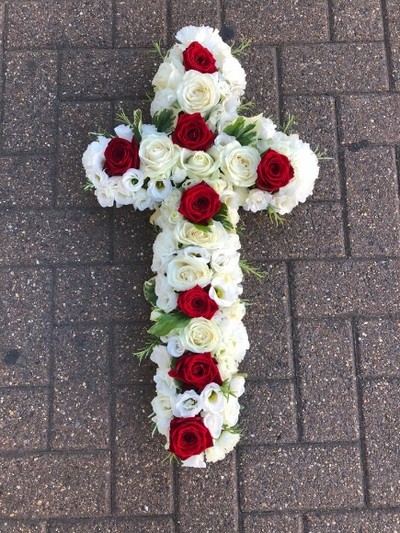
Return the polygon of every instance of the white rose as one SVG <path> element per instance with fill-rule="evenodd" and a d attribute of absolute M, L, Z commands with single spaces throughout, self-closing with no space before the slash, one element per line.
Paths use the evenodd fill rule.
<path fill-rule="evenodd" d="M 220 331 L 218 326 L 214 321 L 203 318 L 195 318 L 190 321 L 190 323 L 181 331 L 180 336 L 183 344 L 188 351 L 196 353 L 200 353 L 213 352 L 220 342 Z"/>
<path fill-rule="evenodd" d="M 215 414 L 219 414 L 223 413 L 226 408 L 227 400 L 219 385 L 215 383 L 209 383 L 203 390 L 201 394 L 202 399 L 205 412 L 206 411 Z"/>
<path fill-rule="evenodd" d="M 210 283 L 212 275 L 212 272 L 205 261 L 201 258 L 187 256 L 180 254 L 169 262 L 167 269 L 167 279 L 170 286 L 177 291 L 185 291 L 192 288 L 197 285 L 204 287 Z"/>
<path fill-rule="evenodd" d="M 190 417 L 195 416 L 200 413 L 203 407 L 203 401 L 201 397 L 193 390 L 189 390 L 181 394 L 179 394 L 176 396 L 172 405 L 172 411 L 175 417 Z"/>
<path fill-rule="evenodd" d="M 141 169 L 145 176 L 158 178 L 168 174 L 175 165 L 179 157 L 179 147 L 173 144 L 172 140 L 166 135 L 149 135 L 140 143 L 139 154 L 141 162 Z"/>
<path fill-rule="evenodd" d="M 195 152 L 184 148 L 181 153 L 181 163 L 189 178 L 200 179 L 209 179 L 218 178 L 219 174 L 220 158 L 220 153 L 218 149 L 212 147 L 208 152 L 200 151 Z"/>
<path fill-rule="evenodd" d="M 181 82 L 177 88 L 177 99 L 180 106 L 188 114 L 199 113 L 205 114 L 218 104 L 220 96 L 218 81 L 218 73 L 210 74 L 205 74 L 192 70 L 188 70 L 184 75 Z"/>
<path fill-rule="evenodd" d="M 243 205 L 243 209 L 246 211 L 250 211 L 254 213 L 267 208 L 271 204 L 273 196 L 266 191 L 255 188 L 255 189 L 249 191 L 249 193 Z"/>
<path fill-rule="evenodd" d="M 220 247 L 222 242 L 226 241 L 226 232 L 221 223 L 215 222 L 209 227 L 211 231 L 206 232 L 197 228 L 192 223 L 182 220 L 182 222 L 178 223 L 174 229 L 174 235 L 178 243 L 185 245 L 189 245 L 200 246 L 210 250 L 216 249 Z"/>
<path fill-rule="evenodd" d="M 239 142 L 235 141 L 225 147 L 222 153 L 222 164 L 221 168 L 227 180 L 231 182 L 234 185 L 240 187 L 250 187 L 255 184 L 257 176 L 257 168 L 261 159 L 258 151 L 254 148 L 250 146 L 242 146 Z"/>
<path fill-rule="evenodd" d="M 221 309 L 214 317 L 215 319 L 219 319 L 223 320 L 225 318 L 241 321 L 245 315 L 246 311 L 245 305 L 241 302 L 237 301 L 230 306 L 226 308 Z"/>

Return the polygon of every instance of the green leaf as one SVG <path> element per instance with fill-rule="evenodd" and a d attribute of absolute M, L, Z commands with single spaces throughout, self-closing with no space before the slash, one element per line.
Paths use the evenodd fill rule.
<path fill-rule="evenodd" d="M 231 51 L 233 56 L 237 56 L 242 54 L 251 44 L 251 39 L 248 39 L 244 38 L 238 43 L 240 44 L 234 47 L 233 47 Z"/>
<path fill-rule="evenodd" d="M 91 181 L 87 178 L 86 177 L 86 181 L 83 187 L 84 192 L 90 192 L 96 189 L 95 188 L 95 187 Z"/>
<path fill-rule="evenodd" d="M 212 218 L 215 220 L 221 222 L 225 229 L 230 230 L 234 230 L 234 226 L 232 224 L 228 219 L 228 208 L 226 204 L 221 204 L 221 207 L 217 214 Z"/>
<path fill-rule="evenodd" d="M 175 120 L 175 114 L 173 110 L 168 108 L 156 113 L 153 117 L 153 124 L 157 129 L 158 132 L 163 132 L 167 134 L 171 133 L 173 129 L 174 124 Z"/>
<path fill-rule="evenodd" d="M 154 277 L 149 280 L 145 281 L 144 285 L 143 286 L 143 290 L 144 296 L 147 302 L 151 304 L 154 308 L 156 306 L 157 296 L 155 292 L 155 283 L 156 277 Z"/>
<path fill-rule="evenodd" d="M 204 232 L 208 233 L 212 232 L 212 230 L 211 226 L 201 225 L 203 224 L 192 223 L 196 228 L 197 229 Z"/>
<path fill-rule="evenodd" d="M 243 259 L 239 261 L 239 265 L 241 269 L 245 272 L 253 275 L 258 279 L 263 279 L 266 275 L 266 273 L 258 268 L 253 266 L 246 260 Z"/>
<path fill-rule="evenodd" d="M 257 139 L 256 128 L 256 123 L 252 122 L 246 122 L 246 119 L 243 117 L 238 117 L 235 121 L 224 128 L 224 133 L 231 136 L 235 137 L 238 142 L 243 146 L 254 145 Z"/>
<path fill-rule="evenodd" d="M 181 312 L 173 312 L 162 315 L 157 321 L 148 331 L 149 334 L 159 337 L 166 335 L 172 331 L 173 329 L 185 327 L 191 320 L 188 316 Z"/>
<path fill-rule="evenodd" d="M 282 226 L 286 223 L 285 219 L 277 213 L 275 209 L 270 204 L 267 209 L 267 213 L 271 222 L 277 227 Z"/>
<path fill-rule="evenodd" d="M 102 136 L 111 139 L 115 136 L 102 128 L 100 126 L 96 132 L 89 132 L 90 137 L 91 136 L 94 136 L 97 141 L 100 136 Z"/>
<path fill-rule="evenodd" d="M 290 134 L 291 131 L 293 127 L 296 123 L 295 117 L 293 115 L 289 114 L 288 117 L 288 119 L 280 125 L 279 125 L 277 129 L 286 134 Z"/>
<path fill-rule="evenodd" d="M 153 43 L 153 49 L 152 51 L 156 53 L 160 56 L 162 60 L 164 60 L 166 56 L 165 55 L 162 51 L 161 44 L 161 38 L 160 41 L 156 42 Z"/>
<path fill-rule="evenodd" d="M 133 111 L 133 130 L 134 136 L 138 144 L 139 144 L 142 138 L 141 134 L 142 122 L 142 113 L 140 109 L 137 109 Z"/>

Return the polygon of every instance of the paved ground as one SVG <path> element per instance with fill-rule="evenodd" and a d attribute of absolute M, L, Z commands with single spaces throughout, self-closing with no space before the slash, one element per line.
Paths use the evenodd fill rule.
<path fill-rule="evenodd" d="M 400 296 L 398 183 L 400 148 L 400 10 L 398 0 L 202 0 L 198 2 L 171 0 L 12 0 L 1 3 L 3 92 L 0 174 L 1 234 L 0 471 L 0 533 L 191 533 L 394 533 L 400 531 Z M 323 146 L 334 159 L 323 164 L 322 176 L 312 201 L 295 212 L 285 229 L 273 229 L 263 215 L 245 216 L 244 254 L 262 265 L 268 275 L 263 282 L 246 279 L 246 296 L 254 301 L 246 321 L 253 345 L 242 368 L 249 374 L 242 424 L 247 432 L 236 455 L 204 472 L 174 468 L 162 462 L 161 440 L 151 440 L 147 418 L 153 393 L 151 364 L 138 367 L 130 354 L 142 344 L 149 311 L 141 296 L 141 283 L 148 277 L 153 237 L 146 215 L 127 210 L 100 210 L 92 197 L 82 192 L 81 154 L 88 141 L 87 132 L 98 126 L 109 129 L 121 101 L 127 108 L 149 106 L 145 99 L 159 59 L 147 51 L 160 36 L 169 47 L 174 31 L 186 23 L 219 25 L 228 36 L 253 38 L 253 46 L 242 59 L 249 77 L 248 96 L 277 120 L 290 112 L 298 117 L 299 131 L 315 145 Z"/>

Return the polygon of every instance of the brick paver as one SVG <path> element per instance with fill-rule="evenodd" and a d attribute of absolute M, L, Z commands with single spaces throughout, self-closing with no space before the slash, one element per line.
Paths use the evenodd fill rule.
<path fill-rule="evenodd" d="M 400 361 L 399 165 L 400 9 L 398 0 L 223 0 L 132 2 L 125 0 L 10 0 L 0 3 L 0 72 L 3 77 L 0 101 L 0 243 L 0 533 L 361 533 L 400 533 L 399 403 Z M 252 345 L 240 369 L 249 375 L 241 419 L 245 434 L 235 454 L 203 471 L 180 469 L 164 461 L 161 438 L 151 439 L 148 419 L 151 409 L 153 366 L 149 361 L 140 365 L 131 354 L 143 345 L 150 311 L 142 296 L 142 284 L 149 276 L 154 235 L 148 224 L 148 213 L 135 213 L 129 208 L 101 210 L 92 195 L 84 194 L 81 157 L 92 130 L 113 128 L 116 110 L 141 106 L 148 117 L 147 95 L 160 58 L 151 51 L 154 40 L 169 48 L 175 31 L 187 24 L 217 25 L 230 43 L 245 36 L 253 41 L 241 58 L 248 80 L 247 100 L 254 100 L 254 110 L 281 120 L 294 113 L 299 133 L 313 146 L 327 150 L 312 200 L 294 211 L 283 228 L 272 227 L 265 215 L 243 214 L 243 254 L 267 273 L 262 281 L 245 275 L 243 296 L 252 302 L 245 319 Z"/>

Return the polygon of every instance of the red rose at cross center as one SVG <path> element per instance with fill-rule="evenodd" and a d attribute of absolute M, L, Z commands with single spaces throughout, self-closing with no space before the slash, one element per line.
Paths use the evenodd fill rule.
<path fill-rule="evenodd" d="M 201 416 L 193 416 L 195 417 L 181 418 L 175 418 L 171 421 L 170 428 L 170 451 L 183 461 L 194 455 L 198 455 L 213 445 L 213 440 L 208 428 L 205 427 Z"/>
<path fill-rule="evenodd" d="M 294 170 L 288 158 L 284 155 L 279 153 L 274 150 L 270 149 L 262 157 L 257 169 L 257 174 L 256 187 L 272 193 L 287 185 L 294 175 Z"/>
<path fill-rule="evenodd" d="M 171 137 L 173 142 L 181 147 L 189 149 L 193 151 L 207 151 L 212 145 L 216 136 L 210 129 L 200 113 L 189 114 L 181 113 L 178 118 L 176 127 Z"/>
<path fill-rule="evenodd" d="M 218 193 L 210 186 L 204 182 L 201 183 L 190 188 L 183 192 L 178 210 L 186 219 L 193 223 L 207 225 L 209 221 L 221 208 L 221 202 Z"/>
<path fill-rule="evenodd" d="M 104 153 L 105 159 L 104 169 L 109 176 L 122 176 L 128 169 L 133 168 L 138 169 L 140 165 L 139 150 L 134 136 L 131 141 L 118 137 L 115 138 L 111 139 L 106 148 Z"/>
<path fill-rule="evenodd" d="M 186 70 L 195 70 L 202 73 L 207 73 L 211 74 L 217 72 L 216 63 L 215 59 L 213 55 L 208 49 L 204 47 L 198 42 L 194 41 L 184 50 L 183 55 L 183 64 Z"/>
<path fill-rule="evenodd" d="M 202 317 L 209 320 L 212 318 L 219 308 L 217 303 L 209 296 L 208 290 L 197 285 L 194 287 L 179 294 L 177 302 L 178 307 L 183 313 L 192 318 L 197 318 Z"/>
<path fill-rule="evenodd" d="M 209 352 L 201 354 L 196 354 L 188 352 L 178 358 L 175 368 L 170 370 L 168 374 L 173 378 L 178 380 L 189 386 L 202 391 L 207 384 L 216 383 L 222 386 L 222 379 L 217 365 Z"/>

